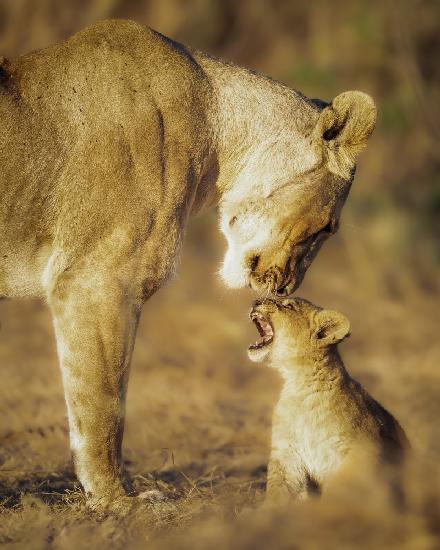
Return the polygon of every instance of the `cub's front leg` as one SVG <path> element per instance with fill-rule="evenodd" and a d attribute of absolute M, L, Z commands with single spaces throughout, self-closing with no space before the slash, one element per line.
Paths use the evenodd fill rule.
<path fill-rule="evenodd" d="M 99 509 L 111 508 L 119 511 L 135 500 L 127 498 L 122 479 L 123 469 L 121 451 L 124 423 L 126 389 L 128 380 L 130 362 L 141 306 L 136 289 L 123 284 L 116 273 L 98 273 L 94 270 L 67 271 L 57 280 L 48 297 L 53 317 L 68 413 L 71 446 L 76 472 L 92 507 Z"/>
<path fill-rule="evenodd" d="M 276 452 L 272 451 L 268 467 L 266 497 L 264 505 L 269 507 L 283 505 L 294 499 L 305 498 L 307 495 L 307 477 L 306 472 L 298 458 L 290 453 Z"/>

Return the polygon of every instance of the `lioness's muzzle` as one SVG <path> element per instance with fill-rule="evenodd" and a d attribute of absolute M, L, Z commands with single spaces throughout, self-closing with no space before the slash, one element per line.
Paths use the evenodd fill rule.
<path fill-rule="evenodd" d="M 338 220 L 330 222 L 322 229 L 316 232 L 303 241 L 296 244 L 293 248 L 292 253 L 284 269 L 284 275 L 281 284 L 275 290 L 276 296 L 288 296 L 294 292 L 300 285 L 308 268 L 317 254 L 324 241 L 338 230 Z"/>

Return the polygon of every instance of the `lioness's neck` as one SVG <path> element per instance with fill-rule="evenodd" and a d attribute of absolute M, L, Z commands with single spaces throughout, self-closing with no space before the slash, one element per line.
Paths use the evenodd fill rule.
<path fill-rule="evenodd" d="M 295 145 L 300 143 L 310 132 L 318 116 L 318 109 L 314 104 L 299 93 L 266 77 L 255 74 L 248 70 L 210 57 L 197 51 L 194 56 L 207 75 L 213 88 L 215 104 L 211 106 L 208 115 L 213 132 L 219 161 L 219 172 L 217 187 L 221 193 L 231 188 L 239 175 L 247 165 L 257 162 L 269 150 L 273 150 L 277 143 L 283 142 L 287 157 L 290 152 L 290 163 L 295 164 Z M 274 149 L 274 163 L 283 161 Z M 259 172 L 264 176 L 264 170 L 256 167 Z"/>

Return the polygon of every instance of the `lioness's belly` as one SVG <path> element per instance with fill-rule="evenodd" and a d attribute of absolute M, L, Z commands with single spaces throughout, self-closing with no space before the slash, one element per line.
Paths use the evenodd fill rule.
<path fill-rule="evenodd" d="M 41 297 L 45 295 L 44 286 L 44 271 L 47 265 L 52 251 L 50 245 L 46 244 L 37 246 L 35 244 L 28 243 L 6 248 L 3 243 L 1 247 L 0 280 L 0 297 Z"/>
<path fill-rule="evenodd" d="M 63 156 L 59 138 L 52 124 L 40 113 L 30 107 L 15 88 L 0 87 L 0 296 L 12 297 L 31 296 L 39 296 L 43 294 L 41 278 L 51 252 L 51 191 Z"/>

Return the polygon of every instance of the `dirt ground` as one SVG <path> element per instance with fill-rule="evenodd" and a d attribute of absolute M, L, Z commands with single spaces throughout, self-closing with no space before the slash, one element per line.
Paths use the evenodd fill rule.
<path fill-rule="evenodd" d="M 12 548 L 79 548 L 86 543 L 93 548 L 135 548 L 145 546 L 163 548 L 205 548 L 212 545 L 228 548 L 434 548 L 440 531 L 439 435 L 440 391 L 438 327 L 435 323 L 437 303 L 431 287 L 423 289 L 395 273 L 395 280 L 388 281 L 380 261 L 369 255 L 361 230 L 343 222 L 341 232 L 328 242 L 308 274 L 299 294 L 323 306 L 341 309 L 352 321 L 352 337 L 340 347 L 348 368 L 382 404 L 391 410 L 404 426 L 414 450 L 405 473 L 406 507 L 395 510 L 380 486 L 366 474 L 362 487 L 348 485 L 330 499 L 302 503 L 264 515 L 257 511 L 263 497 L 269 447 L 271 411 L 280 385 L 277 375 L 265 366 L 249 363 L 245 348 L 257 336 L 247 316 L 252 296 L 250 292 L 226 291 L 218 281 L 216 273 L 224 246 L 216 232 L 214 213 L 208 213 L 192 223 L 179 277 L 153 297 L 145 308 L 136 344 L 129 392 L 125 450 L 126 466 L 139 490 L 160 490 L 168 499 L 154 503 L 149 511 L 122 520 L 111 517 L 99 517 L 88 512 L 70 464 L 66 415 L 49 312 L 44 304 L 32 301 L 3 301 L 0 305 L 1 324 L 0 347 L 2 378 L 0 389 L 0 542 Z"/>

